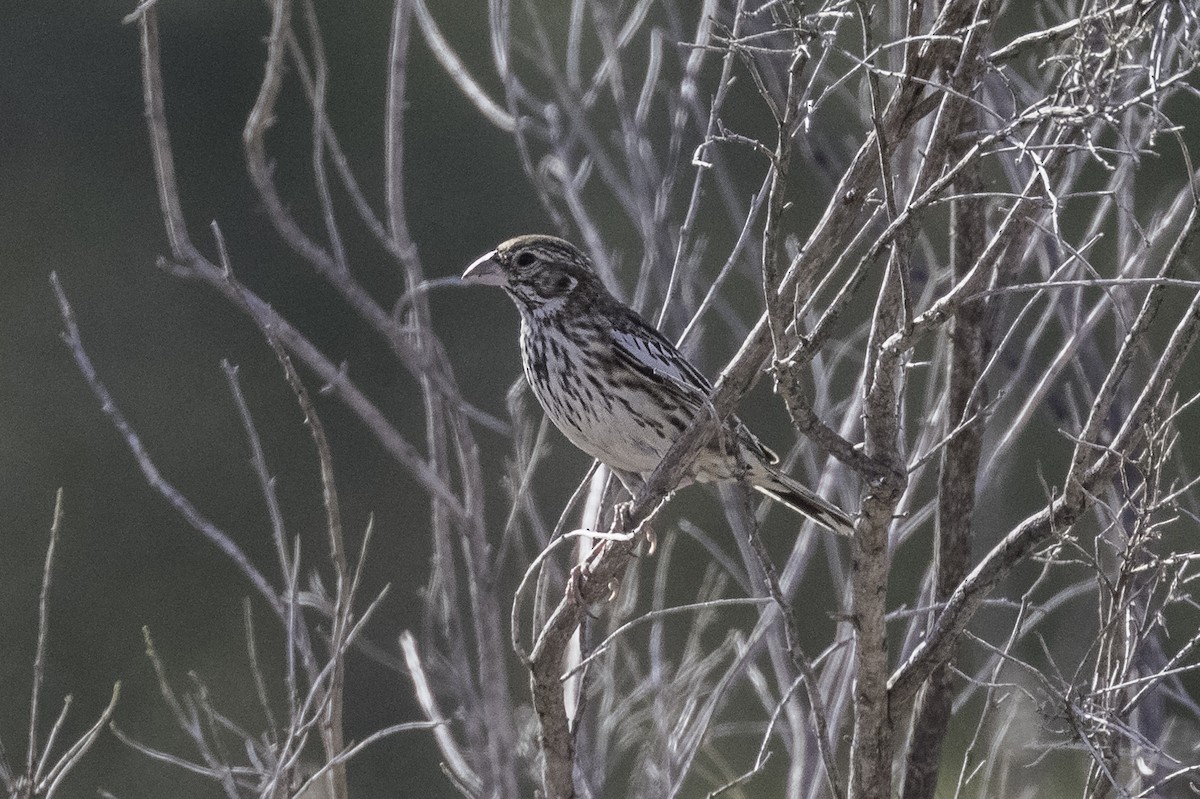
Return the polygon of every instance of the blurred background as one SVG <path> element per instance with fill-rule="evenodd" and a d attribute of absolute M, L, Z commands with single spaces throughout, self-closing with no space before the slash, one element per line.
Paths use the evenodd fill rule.
<path fill-rule="evenodd" d="M 277 482 L 289 529 L 315 559 L 323 553 L 325 520 L 312 442 L 275 358 L 254 325 L 206 286 L 179 280 L 154 265 L 167 251 L 143 114 L 137 28 L 121 23 L 134 1 L 8 4 L 0 16 L 0 738 L 9 765 L 23 764 L 41 572 L 56 489 L 65 491 L 65 514 L 50 597 L 49 659 L 40 723 L 44 732 L 67 694 L 75 698 L 61 737 L 71 741 L 92 723 L 121 682 L 116 722 L 127 734 L 167 750 L 189 752 L 159 693 L 142 635 L 148 628 L 172 679 L 183 688 L 194 677 L 210 687 L 217 706 L 241 710 L 247 725 L 261 725 L 243 641 L 244 577 L 150 488 L 65 349 L 49 276 L 56 272 L 78 316 L 83 344 L 166 478 L 260 563 L 274 563 L 268 521 L 221 361 L 235 363 Z M 247 2 L 162 0 L 159 5 L 167 113 L 191 237 L 208 255 L 216 252 L 208 224 L 218 222 L 237 275 L 336 361 L 347 361 L 357 383 L 411 441 L 424 441 L 420 396 L 372 331 L 279 240 L 247 177 L 240 133 L 261 81 L 269 17 L 263 5 Z M 412 36 L 408 78 L 405 176 L 408 220 L 428 278 L 456 276 L 477 256 L 518 232 L 555 231 L 524 176 L 512 139 L 483 121 L 446 77 L 419 35 Z M 421 588 L 429 578 L 428 499 L 338 402 L 317 399 L 329 432 L 348 537 L 355 546 L 371 518 L 376 526 L 366 582 L 372 591 L 391 583 L 375 642 L 393 649 L 398 631 L 420 624 Z M 317 3 L 330 63 L 329 113 L 368 200 L 380 208 L 386 77 L 391 1 Z M 506 419 L 505 393 L 520 373 L 516 312 L 500 291 L 445 286 L 430 292 L 432 316 L 468 402 Z M 219 796 L 215 784 L 137 753 L 105 734 L 64 786 L 62 796 Z M 426 733 L 392 736 L 359 755 L 351 772 L 354 795 L 457 796 L 438 768 L 439 754 Z M 988 544 L 1043 495 L 1043 474 L 1060 474 L 1064 452 L 1053 413 L 1032 423 L 1020 469 L 1011 469 L 977 528 Z M 347 716 L 351 740 L 420 715 L 405 679 L 360 657 L 349 664 Z M 267 136 L 281 192 L 299 218 L 321 224 L 312 197 L 308 111 L 292 89 L 281 98 L 279 122 Z M 829 112 L 830 125 L 806 138 L 804 190 L 814 199 L 790 209 L 795 230 L 807 231 L 857 142 L 841 134 L 837 114 L 856 107 L 853 98 Z M 434 13 L 471 68 L 491 63 L 480 2 L 438 0 Z M 553 434 L 554 467 L 538 473 L 551 518 L 587 468 L 588 460 Z M 402 292 L 402 278 L 383 252 L 373 261 L 368 235 L 350 227 L 354 273 L 381 299 Z M 1166 146 L 1163 158 L 1147 159 L 1143 184 L 1148 195 L 1176 190 L 1183 159 Z M 897 607 L 908 601 L 929 560 L 925 539 L 896 560 Z M 743 414 L 772 446 L 791 440 L 779 403 L 765 400 Z M 483 432 L 492 516 L 507 511 L 499 477 L 508 444 Z M 822 601 L 806 609 L 817 652 L 832 635 L 832 592 L 806 584 Z M 278 627 L 254 601 L 264 667 L 277 669 Z M 697 518 L 715 510 L 711 493 L 693 489 L 670 507 L 668 520 L 693 507 Z M 1049 627 L 1071 651 L 1085 651 L 1094 633 L 1084 624 Z M 736 336 L 717 336 L 701 365 L 708 374 L 736 343 Z M 739 190 L 749 198 L 763 171 L 751 154 L 734 153 L 753 166 Z M 728 231 L 711 233 L 709 253 L 729 252 Z M 761 109 L 747 87 L 754 107 L 739 129 L 762 123 Z M 1038 740 L 1040 716 L 1030 712 L 1028 741 Z M 679 558 L 706 556 L 685 540 Z M 604 233 L 621 242 L 620 218 Z"/>
<path fill-rule="evenodd" d="M 187 751 L 158 694 L 141 635 L 148 627 L 173 677 L 183 684 L 193 668 L 226 707 L 255 708 L 242 634 L 242 598 L 251 592 L 241 576 L 149 489 L 64 348 L 49 275 L 56 271 L 78 315 L 85 347 L 166 477 L 254 556 L 273 562 L 266 516 L 220 361 L 238 364 L 292 530 L 319 554 L 323 516 L 312 444 L 273 356 L 257 330 L 209 289 L 166 275 L 154 263 L 169 250 L 160 217 L 142 107 L 137 28 L 120 22 L 134 2 L 68 2 L 6 4 L 0 24 L 0 634 L 0 737 L 9 764 L 23 765 L 40 577 L 56 488 L 65 489 L 65 516 L 50 600 L 49 662 L 41 728 L 46 731 L 65 694 L 75 697 L 64 735 L 81 733 L 107 704 L 115 680 L 123 684 L 117 724 L 139 739 Z M 352 359 L 359 383 L 414 440 L 421 440 L 420 406 L 405 425 L 407 403 L 416 400 L 370 332 L 280 243 L 254 201 L 241 148 L 241 128 L 262 75 L 268 16 L 260 3 L 218 2 L 161 4 L 162 53 L 171 125 L 191 232 L 201 247 L 212 248 L 207 222 L 219 222 L 239 275 L 337 359 Z M 410 222 L 430 277 L 459 274 L 472 259 L 512 234 L 548 228 L 520 173 L 511 142 L 483 123 L 449 84 L 417 36 L 413 43 L 408 134 Z M 391 582 L 388 630 L 416 624 L 417 590 L 427 580 L 428 542 L 419 527 L 428 509 L 390 458 L 333 403 L 324 402 L 349 534 L 355 542 L 374 513 L 373 586 Z M 349 1 L 322 16 L 331 62 L 330 106 L 352 164 L 373 202 L 379 198 L 390 3 Z M 472 402 L 503 415 L 504 392 L 519 372 L 515 312 L 500 292 L 450 290 L 432 294 L 435 320 L 454 348 Z M 95 796 L 96 786 L 119 796 L 218 796 L 217 786 L 133 752 L 106 734 L 65 786 L 64 796 Z M 359 795 L 405 783 L 427 796 L 454 795 L 437 767 L 437 754 L 426 733 L 410 733 L 367 750 L 353 774 Z M 356 738 L 387 724 L 419 718 L 396 674 L 359 663 L 349 698 Z M 400 278 L 383 260 L 354 266 L 373 288 L 394 297 Z M 469 3 L 442 3 L 448 36 L 470 35 Z M 304 163 L 310 142 L 281 133 L 273 131 L 271 147 Z M 264 616 L 262 634 L 277 635 Z"/>

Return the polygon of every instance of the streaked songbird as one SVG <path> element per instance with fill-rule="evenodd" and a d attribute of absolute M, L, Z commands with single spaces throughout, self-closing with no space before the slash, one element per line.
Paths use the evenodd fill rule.
<path fill-rule="evenodd" d="M 463 275 L 465 281 L 502 287 L 514 301 L 521 315 L 520 345 L 525 376 L 548 417 L 576 447 L 607 465 L 634 496 L 677 438 L 706 409 L 713 386 L 670 341 L 606 290 L 586 255 L 564 239 L 543 235 L 526 235 L 508 240 L 473 262 Z M 687 483 L 745 479 L 754 488 L 835 533 L 850 535 L 854 529 L 850 516 L 776 468 L 779 458 L 753 435 L 737 417 L 730 418 L 727 432 L 717 434 L 693 461 Z"/>

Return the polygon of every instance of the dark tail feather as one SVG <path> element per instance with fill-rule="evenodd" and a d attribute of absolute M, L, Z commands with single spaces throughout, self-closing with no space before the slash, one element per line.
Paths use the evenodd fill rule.
<path fill-rule="evenodd" d="M 854 526 L 852 518 L 841 509 L 821 498 L 810 490 L 784 475 L 770 473 L 766 479 L 754 484 L 754 488 L 828 530 L 835 533 L 848 536 L 853 534 Z"/>

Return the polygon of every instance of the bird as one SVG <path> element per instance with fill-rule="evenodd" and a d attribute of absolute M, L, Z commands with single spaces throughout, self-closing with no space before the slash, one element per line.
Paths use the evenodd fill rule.
<path fill-rule="evenodd" d="M 607 291 L 588 256 L 570 242 L 554 236 L 534 234 L 508 239 L 474 261 L 461 276 L 465 283 L 502 287 L 518 308 L 521 317 L 520 346 L 525 377 L 549 419 L 576 447 L 608 466 L 634 497 L 679 435 L 707 409 L 713 385 L 661 332 Z M 741 480 L 833 533 L 852 535 L 853 519 L 845 512 L 776 468 L 780 459 L 736 417 L 729 418 L 727 432 L 717 434 L 698 454 L 681 484 Z"/>

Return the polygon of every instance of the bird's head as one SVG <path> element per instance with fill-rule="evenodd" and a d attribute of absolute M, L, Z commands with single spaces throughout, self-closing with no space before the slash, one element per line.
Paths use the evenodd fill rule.
<path fill-rule="evenodd" d="M 587 256 L 566 240 L 546 235 L 525 235 L 504 242 L 472 263 L 461 277 L 468 282 L 503 287 L 522 311 L 537 315 L 556 312 L 564 307 L 574 298 L 593 295 L 600 283 Z"/>

